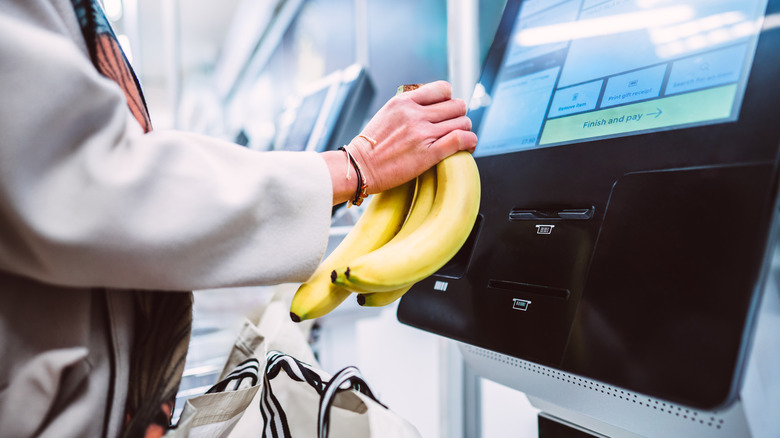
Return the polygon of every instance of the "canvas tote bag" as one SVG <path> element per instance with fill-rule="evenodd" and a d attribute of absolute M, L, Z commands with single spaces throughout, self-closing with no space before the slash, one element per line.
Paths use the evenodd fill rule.
<path fill-rule="evenodd" d="M 260 399 L 260 408 L 264 426 L 262 438 L 328 437 L 347 438 L 366 438 L 370 437 L 395 438 L 420 437 L 418 431 L 409 423 L 378 401 L 356 367 L 346 367 L 331 377 L 322 371 L 281 352 L 270 352 L 267 358 L 264 382 Z"/>
<path fill-rule="evenodd" d="M 331 376 L 320 368 L 302 332 L 289 318 L 284 302 L 273 302 L 268 306 L 257 325 L 246 321 L 232 348 L 219 381 L 206 394 L 187 400 L 176 428 L 169 431 L 167 437 L 257 437 L 280 438 L 419 438 L 420 434 L 414 426 L 377 400 L 356 367 L 347 367 Z"/>

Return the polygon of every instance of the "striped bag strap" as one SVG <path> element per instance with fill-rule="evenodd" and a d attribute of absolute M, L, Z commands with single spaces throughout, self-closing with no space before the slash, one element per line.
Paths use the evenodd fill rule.
<path fill-rule="evenodd" d="M 255 358 L 250 358 L 239 364 L 224 378 L 206 391 L 207 394 L 235 391 L 246 388 L 251 387 L 256 385 L 259 379 L 260 362 Z"/>
<path fill-rule="evenodd" d="M 337 394 L 342 391 L 355 390 L 365 395 L 382 406 L 386 408 L 374 395 L 365 381 L 357 368 L 353 366 L 349 366 L 344 368 L 332 377 L 321 394 L 318 412 L 318 438 L 327 438 L 329 433 L 330 410 L 334 399 Z"/>
<path fill-rule="evenodd" d="M 292 379 L 300 382 L 305 382 L 321 395 L 325 388 L 325 383 L 320 375 L 310 366 L 288 355 L 274 351 L 270 351 L 267 356 L 266 369 L 264 375 L 264 382 L 260 402 L 260 409 L 264 424 L 262 438 L 292 438 L 286 414 L 282 405 L 274 394 L 270 381 L 283 371 Z"/>
<path fill-rule="evenodd" d="M 288 377 L 299 382 L 304 382 L 313 388 L 320 397 L 318 412 L 318 438 L 327 438 L 329 431 L 330 410 L 336 395 L 341 391 L 356 390 L 369 397 L 384 407 L 376 398 L 360 374 L 357 368 L 351 366 L 343 369 L 326 381 L 317 369 L 290 356 L 276 351 L 268 352 L 263 388 L 260 402 L 261 413 L 264 421 L 263 438 L 291 438 L 290 430 L 284 408 L 274 394 L 271 380 L 281 372 L 285 372 Z"/>

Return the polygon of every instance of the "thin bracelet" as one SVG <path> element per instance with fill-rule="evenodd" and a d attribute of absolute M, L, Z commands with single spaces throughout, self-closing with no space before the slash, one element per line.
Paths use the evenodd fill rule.
<path fill-rule="evenodd" d="M 350 204 L 348 207 L 352 205 L 360 206 L 365 198 L 368 196 L 367 189 L 367 185 L 361 168 L 357 161 L 354 158 L 346 146 L 338 148 L 346 153 L 349 163 L 351 163 L 354 168 L 357 175 L 358 183 L 354 198 L 355 199 L 349 200 Z M 349 181 L 351 178 L 349 174 L 349 167 L 347 167 L 347 175 L 346 177 Z"/>
<path fill-rule="evenodd" d="M 360 137 L 366 140 L 373 146 L 377 145 L 377 141 L 371 137 L 367 136 L 363 134 L 360 134 L 356 137 Z"/>
<path fill-rule="evenodd" d="M 349 160 L 352 164 L 355 169 L 357 175 L 358 183 L 354 198 L 354 199 L 350 201 L 350 205 L 354 205 L 359 206 L 363 203 L 363 199 L 367 197 L 367 185 L 361 168 L 358 162 L 354 158 L 346 146 L 342 147 L 345 152 Z"/>

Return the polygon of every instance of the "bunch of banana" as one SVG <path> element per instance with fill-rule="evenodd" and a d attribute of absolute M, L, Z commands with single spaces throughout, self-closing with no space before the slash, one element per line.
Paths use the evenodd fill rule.
<path fill-rule="evenodd" d="M 300 286 L 293 298 L 290 315 L 295 322 L 322 316 L 333 310 L 353 292 L 358 292 L 358 303 L 363 306 L 382 306 L 392 303 L 403 295 L 417 282 L 435 273 L 455 255 L 468 238 L 478 213 L 480 200 L 480 179 L 476 164 L 470 153 L 463 151 L 446 158 L 414 180 L 393 189 L 374 195 L 359 220 L 337 248 L 323 261 L 309 280 Z M 400 86 L 398 92 L 410 91 L 418 86 Z"/>
<path fill-rule="evenodd" d="M 415 196 L 407 218 L 402 228 L 388 244 L 404 239 L 420 226 L 425 220 L 431 210 L 434 200 L 436 188 L 436 173 L 435 168 L 431 168 L 418 177 L 416 183 Z M 362 306 L 371 307 L 377 307 L 387 305 L 397 300 L 412 287 L 409 285 L 390 292 L 360 293 L 357 298 L 358 303 Z"/>
<path fill-rule="evenodd" d="M 479 176 L 476 164 L 470 153 L 461 151 L 441 161 L 436 167 L 436 188 L 433 203 L 428 214 L 417 228 L 402 236 L 334 270 L 332 275 L 334 283 L 347 289 L 360 293 L 396 293 L 433 274 L 447 263 L 458 251 L 468 238 L 478 213 L 480 198 Z"/>
<path fill-rule="evenodd" d="M 349 262 L 357 256 L 377 249 L 392 239 L 401 228 L 409 210 L 414 193 L 414 180 L 393 189 L 373 195 L 365 210 L 350 231 L 342 241 L 318 267 L 307 282 L 300 286 L 293 297 L 290 314 L 292 320 L 297 322 L 322 316 L 333 310 L 349 296 L 352 292 L 331 282 L 331 272 L 335 268 Z"/>

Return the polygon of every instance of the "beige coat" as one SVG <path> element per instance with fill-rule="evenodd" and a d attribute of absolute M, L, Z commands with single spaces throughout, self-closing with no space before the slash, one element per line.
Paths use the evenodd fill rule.
<path fill-rule="evenodd" d="M 144 135 L 129 111 L 118 85 L 98 74 L 90 60 L 69 0 L 0 0 L 0 437 L 31 436 L 115 436 L 120 429 L 127 389 L 128 353 L 132 344 L 133 315 L 130 289 L 186 290 L 303 281 L 312 273 L 326 248 L 332 197 L 329 174 L 323 160 L 314 153 L 256 152 L 222 141 L 186 133 L 157 131 Z"/>

